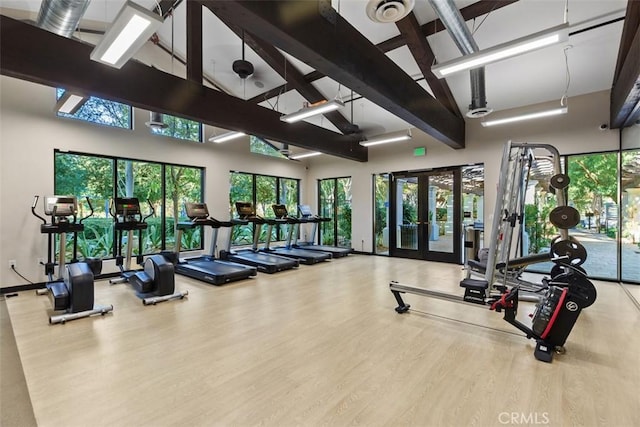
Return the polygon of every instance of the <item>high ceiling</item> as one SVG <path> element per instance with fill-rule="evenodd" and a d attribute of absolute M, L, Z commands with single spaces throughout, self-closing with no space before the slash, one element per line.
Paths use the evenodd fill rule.
<path fill-rule="evenodd" d="M 278 17 L 269 17 L 268 7 L 294 16 L 297 2 L 300 10 L 308 7 L 309 1 L 278 1 L 269 6 L 258 4 L 265 2 L 188 1 L 192 4 L 203 4 L 201 12 L 202 28 L 202 71 L 204 84 L 238 98 L 281 113 L 295 112 L 307 101 L 340 98 L 347 104 L 339 113 L 311 118 L 308 122 L 337 133 L 347 134 L 353 131 L 352 122 L 366 137 L 409 128 L 422 130 L 453 148 L 464 147 L 464 120 L 480 120 L 464 118 L 471 100 L 469 72 L 458 73 L 429 86 L 430 49 L 437 63 L 462 56 L 450 35 L 438 25 L 436 14 L 427 0 L 416 0 L 412 15 L 397 23 L 372 22 L 365 13 L 368 0 L 332 0 L 331 5 L 339 17 L 352 26 L 332 35 L 313 23 L 305 28 L 280 22 L 286 35 L 279 34 Z M 570 104 L 573 96 L 611 89 L 621 44 L 627 0 L 546 0 L 463 1 L 456 0 L 455 5 L 465 17 L 476 16 L 466 21 L 479 48 L 483 49 L 564 23 L 566 6 L 570 32 L 569 42 L 486 66 L 486 98 L 495 115 L 501 111 L 560 99 L 567 89 Z M 165 52 L 190 64 L 187 45 L 188 12 L 187 1 L 135 0 L 143 7 L 153 9 L 160 5 L 167 18 L 157 34 Z M 80 30 L 103 31 L 116 16 L 125 0 L 92 0 L 79 25 Z M 17 19 L 35 19 L 41 2 L 37 0 L 1 0 L 2 14 Z M 244 80 L 232 71 L 232 62 L 241 58 L 243 29 L 246 43 L 245 58 L 254 65 L 255 74 Z M 227 129 L 242 128 L 242 119 L 227 123 L 203 121 Z M 452 93 L 455 106 L 447 108 L 442 93 Z M 373 52 L 358 40 L 357 32 L 366 38 L 367 44 L 379 46 Z M 413 53 L 406 44 L 413 34 L 416 39 Z M 638 17 L 634 18 L 631 36 L 638 31 Z M 350 48 L 354 66 L 343 56 Z M 637 103 L 638 99 L 632 94 L 622 94 Z M 630 56 L 636 62 L 639 53 L 633 50 Z M 411 86 L 408 76 L 422 88 Z M 387 65 L 376 53 L 391 60 Z M 309 143 L 303 148 L 312 150 L 316 144 Z M 626 44 L 624 58 L 633 45 Z M 280 130 L 276 129 L 268 137 L 276 136 Z M 407 102 L 423 105 L 406 107 Z M 332 152 L 322 146 L 317 146 L 321 151 Z M 335 66 L 348 71 L 332 71 Z M 434 92 L 437 103 L 431 103 Z M 341 151 L 332 153 L 346 157 Z M 172 4 L 178 5 L 169 13 Z M 315 72 L 314 65 L 323 72 Z"/>

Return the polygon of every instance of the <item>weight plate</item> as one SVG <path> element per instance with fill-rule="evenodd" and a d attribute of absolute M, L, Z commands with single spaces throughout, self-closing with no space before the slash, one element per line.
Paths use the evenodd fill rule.
<path fill-rule="evenodd" d="M 552 247 L 557 241 L 558 241 L 562 240 L 562 236 L 558 235 L 551 240 L 550 246 Z M 577 242 L 577 239 L 573 236 L 569 235 L 568 238 L 570 241 Z"/>
<path fill-rule="evenodd" d="M 595 301 L 597 297 L 597 292 L 595 287 L 589 279 L 581 274 L 570 271 L 555 277 L 549 284 L 554 286 L 568 287 L 570 293 L 574 295 L 579 301 L 582 308 L 586 308 L 592 305 Z"/>
<path fill-rule="evenodd" d="M 560 173 L 555 175 L 550 178 L 550 184 L 553 188 L 558 190 L 566 188 L 569 184 L 570 180 L 569 176 L 565 174 Z"/>
<path fill-rule="evenodd" d="M 579 271 L 581 273 L 586 276 L 586 271 L 582 266 L 578 265 L 567 264 L 562 262 L 557 262 L 552 268 L 550 272 L 550 277 L 553 279 L 561 274 L 563 274 L 568 271 L 575 270 Z"/>
<path fill-rule="evenodd" d="M 551 250 L 554 258 L 563 257 L 567 256 L 567 260 L 559 260 L 559 263 L 567 263 L 574 266 L 583 264 L 587 258 L 587 252 L 584 246 L 577 241 L 569 240 L 559 240 L 552 244 Z"/>
<path fill-rule="evenodd" d="M 563 229 L 569 229 L 575 227 L 580 221 L 580 215 L 578 211 L 574 208 L 570 206 L 560 206 L 553 209 L 549 215 L 549 220 L 552 224 L 558 228 Z"/>

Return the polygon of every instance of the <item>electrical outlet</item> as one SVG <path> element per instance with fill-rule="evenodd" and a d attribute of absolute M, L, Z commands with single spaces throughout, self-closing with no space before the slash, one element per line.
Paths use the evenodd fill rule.
<path fill-rule="evenodd" d="M 9 260 L 9 266 L 10 270 L 12 268 L 16 268 L 16 260 Z"/>

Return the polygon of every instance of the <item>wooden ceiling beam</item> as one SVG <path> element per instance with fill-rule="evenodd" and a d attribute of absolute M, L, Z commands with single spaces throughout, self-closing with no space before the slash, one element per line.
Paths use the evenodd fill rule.
<path fill-rule="evenodd" d="M 186 69 L 186 75 L 188 80 L 201 84 L 203 81 L 203 43 L 202 20 L 202 13 L 203 7 L 199 3 L 191 1 L 186 1 L 186 44 L 187 48 Z"/>
<path fill-rule="evenodd" d="M 119 70 L 94 61 L 89 58 L 92 47 L 81 42 L 63 37 L 5 16 L 0 16 L 0 74 L 53 87 L 60 87 L 123 103 L 147 110 L 181 117 L 222 128 L 241 131 L 268 139 L 357 161 L 367 161 L 367 149 L 359 145 L 357 137 L 343 135 L 306 123 L 287 124 L 281 121 L 279 113 L 158 70 L 135 61 L 129 61 Z"/>
<path fill-rule="evenodd" d="M 465 148 L 465 122 L 445 108 L 398 66 L 352 26 L 332 8 L 330 2 L 322 0 L 314 1 L 281 0 L 277 1 L 202 1 L 215 15 L 222 16 L 243 28 L 250 28 L 252 33 L 269 43 L 285 51 L 319 71 L 440 141 L 453 148 Z"/>
<path fill-rule="evenodd" d="M 154 4 L 153 9 L 157 13 L 158 13 L 157 9 L 159 5 L 163 18 L 167 19 L 166 18 L 173 13 L 173 11 L 183 0 L 159 0 L 158 4 Z"/>
<path fill-rule="evenodd" d="M 419 24 L 413 12 L 412 12 L 395 24 L 406 41 L 408 47 L 413 57 L 420 69 L 435 97 L 442 105 L 458 117 L 463 117 L 445 79 L 439 79 L 431 72 L 431 67 L 435 60 L 435 56 L 426 38 L 422 35 Z"/>
<path fill-rule="evenodd" d="M 611 92 L 610 119 L 610 127 L 615 129 L 630 126 L 640 119 L 640 1 L 629 0 L 628 2 L 616 67 L 614 80 Z"/>
<path fill-rule="evenodd" d="M 468 21 L 484 15 L 493 11 L 517 2 L 519 0 L 481 0 L 461 9 L 460 12 L 465 21 Z M 403 46 L 408 43 L 402 34 L 391 38 L 378 44 L 377 47 L 385 53 Z M 420 25 L 420 31 L 424 37 L 430 36 L 446 29 L 443 23 L 438 19 Z"/>
<path fill-rule="evenodd" d="M 288 87 L 297 91 L 306 100 L 310 103 L 314 103 L 329 99 L 312 84 L 306 81 L 303 74 L 292 64 L 273 46 L 246 30 L 243 33 L 241 28 L 222 16 L 217 17 L 240 38 L 244 38 L 244 42 L 259 56 L 277 73 L 283 78 L 287 80 Z M 324 114 L 324 117 L 328 120 L 339 130 L 344 134 L 350 134 L 357 130 L 339 111 L 333 111 Z"/>
<path fill-rule="evenodd" d="M 481 0 L 461 9 L 460 12 L 465 20 L 471 20 L 516 2 L 519 0 Z M 406 45 L 406 40 L 402 34 L 379 43 L 375 46 L 385 53 Z M 445 30 L 444 26 L 439 19 L 420 25 L 420 30 L 425 38 L 440 31 Z M 285 89 L 285 84 L 262 94 L 249 100 L 258 103 L 282 93 Z M 312 82 L 326 76 L 317 71 L 313 71 L 305 75 L 305 81 Z"/>

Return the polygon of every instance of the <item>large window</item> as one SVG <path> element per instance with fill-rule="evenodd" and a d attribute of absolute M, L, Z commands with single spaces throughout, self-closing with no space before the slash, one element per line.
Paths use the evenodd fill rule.
<path fill-rule="evenodd" d="M 275 217 L 271 206 L 277 203 L 286 205 L 290 216 L 296 216 L 297 208 L 299 201 L 299 180 L 295 179 L 236 172 L 232 171 L 230 175 L 230 208 L 231 216 L 236 216 L 235 207 L 235 202 L 250 202 L 255 206 L 257 215 L 264 217 Z M 234 227 L 232 235 L 232 245 L 247 245 L 253 242 L 253 224 Z M 285 227 L 273 227 L 272 240 L 284 240 Z M 260 236 L 260 242 L 266 242 L 267 227 L 265 225 Z"/>
<path fill-rule="evenodd" d="M 626 282 L 631 282 L 640 283 L 640 150 L 622 151 L 621 158 L 621 257 L 621 272 L 622 280 Z"/>
<path fill-rule="evenodd" d="M 577 239 L 587 249 L 587 258 L 582 266 L 590 277 L 595 278 L 640 282 L 640 252 L 638 228 L 638 214 L 640 179 L 638 175 L 640 168 L 640 150 L 629 150 L 620 152 L 608 152 L 563 156 L 562 163 L 570 178 L 568 190 L 568 204 L 579 211 L 581 220 L 577 226 L 570 230 L 569 234 Z M 558 236 L 558 230 L 549 223 L 549 214 L 556 205 L 556 196 L 549 192 L 549 180 L 552 174 L 550 162 L 543 159 L 535 165 L 530 176 L 525 209 L 525 230 L 523 238 L 524 253 L 537 253 L 549 251 L 554 239 Z M 529 270 L 548 274 L 553 264 L 549 262 L 530 265 Z"/>
<path fill-rule="evenodd" d="M 186 220 L 183 207 L 185 202 L 190 201 L 198 202 L 202 200 L 203 188 L 203 169 L 201 168 L 65 152 L 55 151 L 55 177 L 54 190 L 57 195 L 75 195 L 81 202 L 81 216 L 88 214 L 88 206 L 83 201 L 85 197 L 89 197 L 94 209 L 94 215 L 85 221 L 85 231 L 78 236 L 78 249 L 82 257 L 108 257 L 114 255 L 116 247 L 113 219 L 108 213 L 112 197 L 135 197 L 139 198 L 144 216 L 156 213 L 147 219 L 148 227 L 143 234 L 143 254 L 175 249 L 175 218 Z M 185 231 L 182 241 L 182 249 L 202 249 L 202 241 L 199 229 Z M 70 239 L 66 250 L 69 256 L 72 248 Z M 137 253 L 137 241 L 133 243 L 133 253 Z"/>
<path fill-rule="evenodd" d="M 389 251 L 389 230 L 388 226 L 389 222 L 389 174 L 385 173 L 373 175 L 374 183 L 374 254 L 388 255 Z"/>
<path fill-rule="evenodd" d="M 128 105 L 95 97 L 90 97 L 80 109 L 74 114 L 69 114 L 58 112 L 58 116 L 76 119 L 98 124 L 128 129 L 132 129 L 132 108 Z M 58 88 L 56 92 L 56 100 L 60 99 L 66 90 Z"/>
<path fill-rule="evenodd" d="M 332 245 L 351 248 L 351 233 L 352 229 L 351 224 L 351 205 L 352 201 L 351 194 L 351 177 L 343 177 L 318 180 L 319 209 L 319 216 L 331 218 L 331 221 L 322 222 L 320 228 L 320 243 L 326 245 Z"/>
<path fill-rule="evenodd" d="M 202 142 L 202 126 L 199 122 L 187 119 L 164 114 L 162 116 L 163 120 L 161 121 L 168 126 L 164 128 L 152 127 L 150 131 L 154 134 L 172 137 L 174 138 L 198 142 Z"/>
<path fill-rule="evenodd" d="M 260 154 L 268 156 L 280 158 L 287 159 L 288 157 L 272 144 L 261 138 L 251 135 L 250 138 L 250 151 L 253 153 Z"/>

